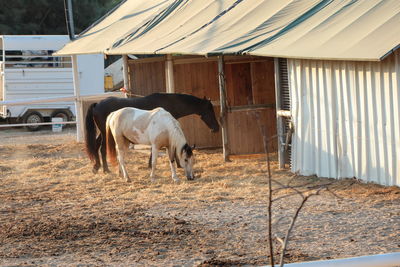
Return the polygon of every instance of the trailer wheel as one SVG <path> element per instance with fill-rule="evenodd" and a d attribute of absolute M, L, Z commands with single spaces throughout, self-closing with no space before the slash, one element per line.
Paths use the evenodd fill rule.
<path fill-rule="evenodd" d="M 24 115 L 24 123 L 40 123 L 44 122 L 43 117 L 39 112 L 35 111 L 31 111 Z M 26 126 L 26 128 L 30 131 L 36 131 L 40 130 L 42 126 L 40 125 L 36 126 L 32 125 L 30 126 Z"/>
<path fill-rule="evenodd" d="M 69 121 L 71 120 L 71 116 L 67 111 L 61 110 L 56 110 L 52 112 L 51 117 L 52 118 L 56 117 L 58 118 L 62 118 L 64 122 Z M 64 126 L 63 124 L 63 128 L 67 127 L 68 125 L 69 124 L 65 124 Z"/>
<path fill-rule="evenodd" d="M 51 117 L 58 117 L 63 118 L 63 121 L 69 121 L 71 117 L 69 113 L 63 110 L 56 110 L 52 112 Z"/>

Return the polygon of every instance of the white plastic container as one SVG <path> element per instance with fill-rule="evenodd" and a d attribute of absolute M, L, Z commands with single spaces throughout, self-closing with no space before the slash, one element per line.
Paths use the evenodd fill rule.
<path fill-rule="evenodd" d="M 63 124 L 53 124 L 52 127 L 52 131 L 55 132 L 62 132 L 62 128 Z M 52 120 L 52 122 L 63 122 L 63 118 L 57 117 L 53 117 Z"/>

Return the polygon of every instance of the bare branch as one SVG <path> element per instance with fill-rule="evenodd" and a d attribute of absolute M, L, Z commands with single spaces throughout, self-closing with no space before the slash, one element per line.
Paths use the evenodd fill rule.
<path fill-rule="evenodd" d="M 292 176 L 288 182 L 287 186 L 288 185 L 289 186 L 292 182 L 292 181 L 296 180 L 294 179 L 298 177 L 298 174 L 297 173 L 293 175 Z"/>
<path fill-rule="evenodd" d="M 276 180 L 272 180 L 272 181 L 280 186 L 281 186 L 282 189 L 288 189 L 292 190 L 298 194 L 303 198 L 303 195 L 301 191 L 291 186 L 284 185 L 284 184 Z"/>
<path fill-rule="evenodd" d="M 288 189 L 294 192 L 292 195 L 299 195 L 302 199 L 301 203 L 296 210 L 291 220 L 284 239 L 281 238 L 275 235 L 276 240 L 282 245 L 280 259 L 280 266 L 284 266 L 284 256 L 289 242 L 289 238 L 299 214 L 302 209 L 309 198 L 315 195 L 319 195 L 321 190 L 325 189 L 336 197 L 336 194 L 328 190 L 328 186 L 332 184 L 332 183 L 325 184 L 316 186 L 308 186 L 312 184 L 312 182 L 300 185 L 291 186 L 292 182 L 299 176 L 297 174 L 293 175 L 290 179 L 286 185 L 276 180 L 273 180 L 272 177 L 270 165 L 269 150 L 268 146 L 270 141 L 278 136 L 273 136 L 269 138 L 267 136 L 265 127 L 262 127 L 260 120 L 260 113 L 258 112 L 253 113 L 256 120 L 261 134 L 263 139 L 264 150 L 266 154 L 268 174 L 268 240 L 269 244 L 270 264 L 273 267 L 274 265 L 273 243 L 272 234 L 272 205 L 273 201 L 276 201 L 284 197 L 278 197 L 273 200 L 272 197 L 273 189 L 272 191 L 272 183 L 276 184 L 281 187 L 274 190 L 274 192 L 285 189 Z M 302 191 L 297 188 L 306 188 L 307 190 Z M 277 221 L 279 222 L 284 219 L 281 218 Z"/>
<path fill-rule="evenodd" d="M 344 198 L 338 195 L 329 188 L 327 188 L 327 192 L 334 196 L 335 197 L 341 200 L 344 200 Z"/>
<path fill-rule="evenodd" d="M 297 192 L 293 192 L 295 193 L 288 194 L 278 197 L 274 198 L 273 201 L 273 202 L 283 199 L 294 196 L 298 196 L 299 194 Z"/>
<path fill-rule="evenodd" d="M 283 190 L 293 188 L 301 188 L 306 187 L 311 184 L 312 184 L 311 181 L 310 183 L 302 184 L 301 184 L 294 186 L 283 185 L 282 183 L 278 184 L 279 183 L 276 183 L 282 187 L 278 188 L 277 188 L 273 190 L 274 192 L 275 193 L 281 191 L 279 190 Z M 275 180 L 272 181 L 275 182 Z"/>
<path fill-rule="evenodd" d="M 284 254 L 285 254 L 289 239 L 290 235 L 298 216 L 301 210 L 306 202 L 310 197 L 315 195 L 319 195 L 320 191 L 324 189 L 325 189 L 325 187 L 321 187 L 314 192 L 308 192 L 308 194 L 304 196 L 303 195 L 303 199 L 296 211 L 294 215 L 291 220 L 291 223 L 288 229 L 284 240 L 284 244 L 281 251 L 280 264 L 281 267 L 284 265 Z"/>
<path fill-rule="evenodd" d="M 271 139 L 269 140 L 266 133 L 265 127 L 262 127 L 260 121 L 260 113 L 255 111 L 254 115 L 256 119 L 261 134 L 263 138 L 264 151 L 266 152 L 267 163 L 268 175 L 268 187 L 269 185 L 268 194 L 268 239 L 269 243 L 270 265 L 274 267 L 274 253 L 273 249 L 272 230 L 272 176 L 270 166 L 270 162 L 268 144 Z"/>
<path fill-rule="evenodd" d="M 284 246 L 284 242 L 285 243 L 283 239 L 277 236 L 274 237 L 280 242 L 282 246 Z"/>

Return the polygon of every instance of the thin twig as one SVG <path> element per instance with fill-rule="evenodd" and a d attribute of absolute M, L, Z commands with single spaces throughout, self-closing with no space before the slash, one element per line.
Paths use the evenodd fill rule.
<path fill-rule="evenodd" d="M 288 189 L 292 190 L 301 196 L 302 196 L 302 192 L 299 190 L 293 187 L 289 186 L 287 186 L 281 183 L 276 180 L 273 180 L 273 182 L 277 184 L 283 188 L 284 189 Z"/>
<path fill-rule="evenodd" d="M 309 183 L 301 185 L 295 186 L 289 186 L 295 179 L 298 175 L 296 174 L 292 176 L 287 185 L 285 185 L 278 181 L 272 179 L 272 176 L 270 166 L 269 150 L 268 148 L 269 142 L 277 136 L 275 136 L 268 138 L 267 136 L 265 127 L 262 127 L 260 120 L 260 113 L 255 111 L 254 116 L 255 117 L 263 139 L 264 150 L 265 150 L 267 157 L 268 179 L 268 183 L 269 187 L 268 192 L 268 239 L 269 243 L 270 263 L 271 267 L 274 267 L 273 241 L 272 236 L 272 202 L 281 198 L 272 199 L 272 181 L 281 187 L 281 188 L 275 190 L 289 189 L 295 192 L 293 195 L 298 194 L 302 199 L 302 200 L 299 206 L 296 210 L 294 215 L 291 219 L 291 221 L 286 233 L 284 240 L 282 238 L 275 236 L 276 240 L 281 243 L 282 246 L 280 258 L 280 266 L 284 266 L 284 258 L 285 254 L 288 244 L 290 235 L 300 212 L 304 206 L 307 201 L 311 196 L 318 195 L 322 189 L 326 189 L 335 196 L 337 196 L 326 187 L 332 183 L 321 185 L 319 187 L 315 192 L 311 192 L 311 190 L 314 190 L 316 186 L 307 187 Z M 302 191 L 297 189 L 297 187 L 308 188 L 308 190 Z M 278 222 L 282 220 L 279 218 Z"/>
<path fill-rule="evenodd" d="M 296 177 L 297 179 L 298 175 L 299 174 L 296 174 L 292 175 L 292 176 L 288 182 L 287 185 L 288 187 L 295 179 Z"/>
<path fill-rule="evenodd" d="M 277 236 L 274 237 L 280 242 L 283 247 L 284 244 L 284 240 L 281 238 Z"/>
<path fill-rule="evenodd" d="M 280 266 L 283 267 L 284 265 L 284 254 L 285 254 L 291 232 L 294 226 L 296 220 L 301 210 L 306 202 L 311 196 L 318 195 L 321 190 L 326 188 L 322 187 L 315 192 L 314 193 L 310 193 L 307 195 L 306 196 L 302 195 L 303 199 L 301 203 L 297 209 L 292 219 L 291 218 L 291 223 L 288 229 L 284 240 L 284 244 L 281 251 L 280 262 Z"/>
<path fill-rule="evenodd" d="M 284 190 L 290 188 L 304 188 L 308 186 L 309 185 L 313 184 L 312 182 L 308 182 L 310 183 L 300 184 L 295 186 L 291 186 L 285 185 L 283 187 L 274 189 L 274 192 L 279 192 L 277 191 Z M 280 184 L 276 183 L 281 186 L 283 184 Z M 274 183 L 277 180 L 273 180 Z"/>
<path fill-rule="evenodd" d="M 274 198 L 273 201 L 274 202 L 279 201 L 277 200 L 281 200 L 289 197 L 295 196 L 299 196 L 300 195 L 296 192 L 290 194 L 288 194 L 278 197 Z"/>
<path fill-rule="evenodd" d="M 268 145 L 269 141 L 266 133 L 265 128 L 262 127 L 260 121 L 260 116 L 259 112 L 255 112 L 254 115 L 256 119 L 258 125 L 263 139 L 264 151 L 265 149 L 267 159 L 268 179 L 268 183 L 269 187 L 268 192 L 268 237 L 269 245 L 270 263 L 271 267 L 274 267 L 274 254 L 273 250 L 272 229 L 272 176 L 270 166 L 269 152 Z"/>
<path fill-rule="evenodd" d="M 334 192 L 330 189 L 332 188 L 327 188 L 327 192 L 331 194 L 335 197 L 341 200 L 344 200 L 344 198 L 338 195 Z"/>

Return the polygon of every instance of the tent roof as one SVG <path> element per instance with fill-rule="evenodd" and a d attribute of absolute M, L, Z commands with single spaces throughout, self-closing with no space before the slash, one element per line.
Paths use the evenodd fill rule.
<path fill-rule="evenodd" d="M 76 40 L 66 45 L 58 54 L 75 54 L 94 53 L 117 54 L 169 54 L 173 53 L 206 55 L 215 53 L 220 54 L 246 54 L 275 57 L 358 60 L 379 60 L 396 48 L 400 43 L 400 0 L 394 0 L 219 0 L 127 0 L 103 19 L 85 32 Z"/>

